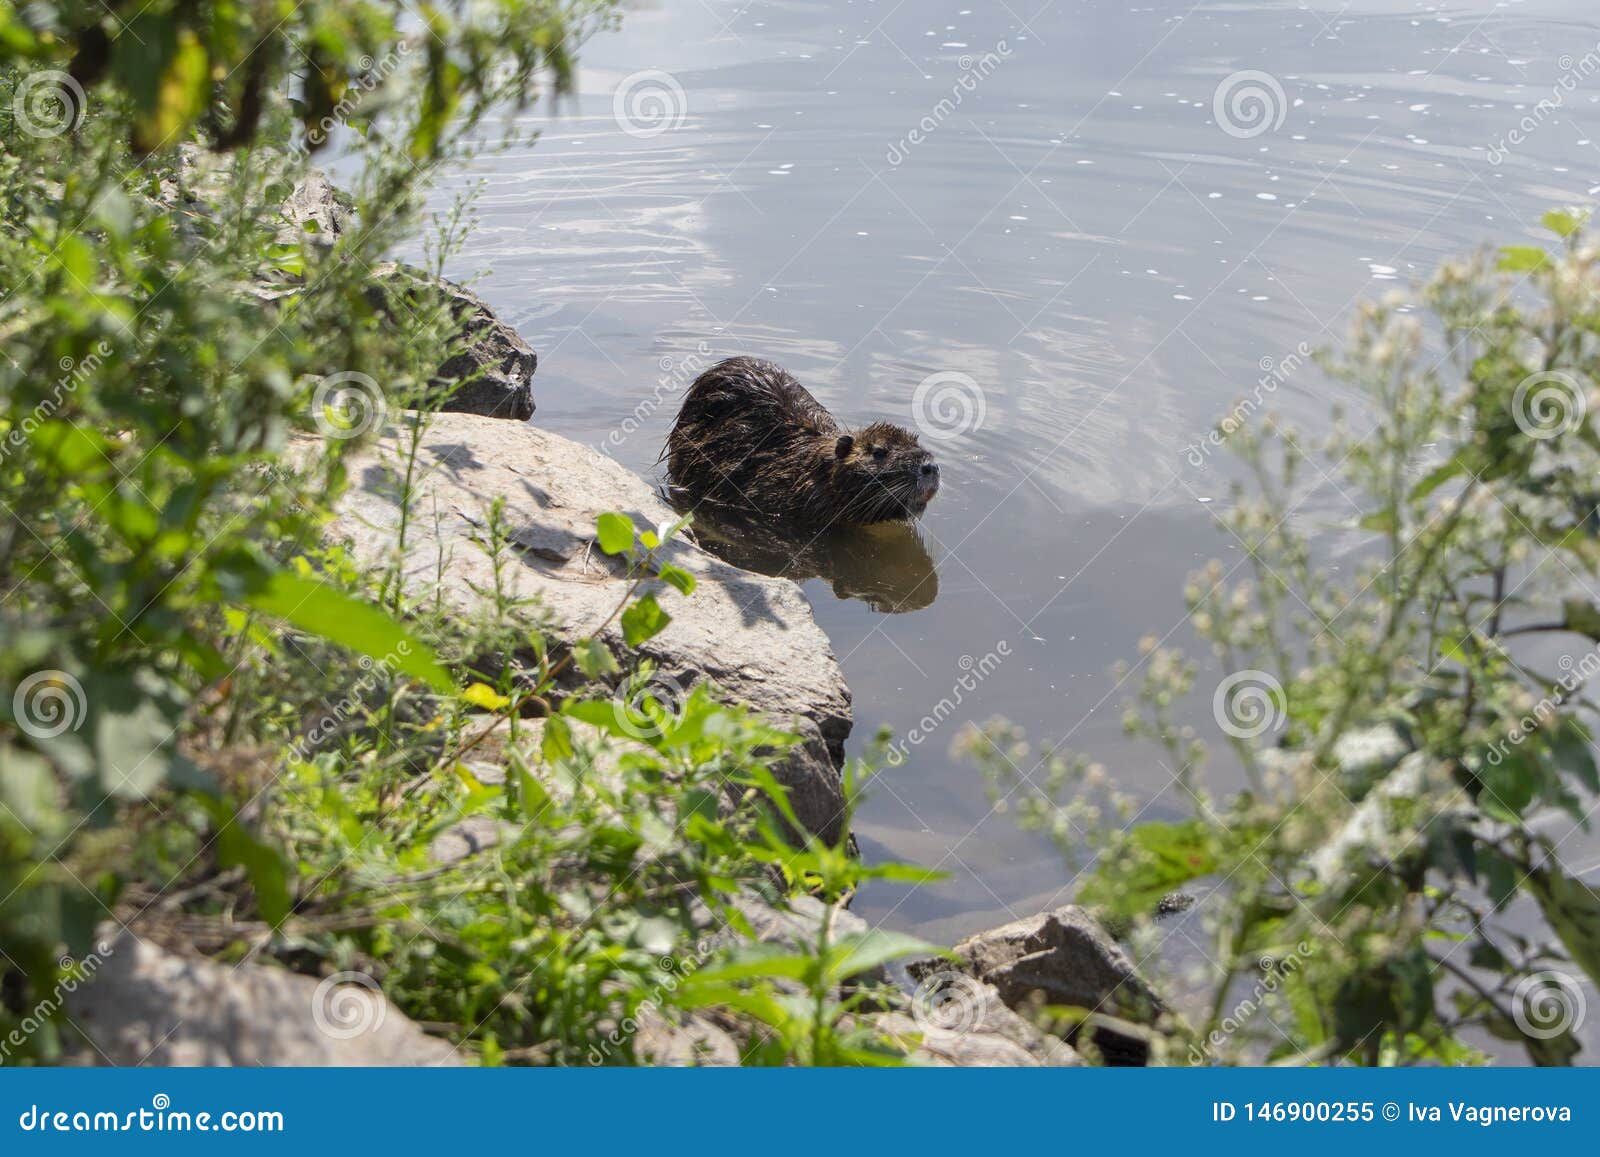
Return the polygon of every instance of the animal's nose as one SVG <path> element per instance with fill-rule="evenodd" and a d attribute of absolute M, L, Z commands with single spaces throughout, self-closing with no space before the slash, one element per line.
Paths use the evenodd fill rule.
<path fill-rule="evenodd" d="M 937 464 L 933 462 L 924 462 L 920 468 L 921 475 L 926 476 L 937 476 L 939 473 L 939 468 Z"/>

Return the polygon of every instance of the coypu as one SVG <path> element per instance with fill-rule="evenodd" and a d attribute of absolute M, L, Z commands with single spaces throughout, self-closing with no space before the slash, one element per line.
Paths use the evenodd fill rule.
<path fill-rule="evenodd" d="M 868 524 L 920 515 L 939 487 L 939 469 L 911 431 L 881 421 L 853 431 L 842 428 L 794 377 L 772 362 L 736 356 L 716 364 L 701 374 L 689 388 L 664 452 L 674 486 L 693 503 L 706 502 L 814 528 Z"/>

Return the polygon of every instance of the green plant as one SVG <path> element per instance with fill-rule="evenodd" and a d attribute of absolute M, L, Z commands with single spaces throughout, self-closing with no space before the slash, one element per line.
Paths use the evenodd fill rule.
<path fill-rule="evenodd" d="M 186 845 L 248 872 L 269 921 L 286 916 L 289 892 L 280 861 L 234 812 L 250 796 L 202 769 L 198 741 L 258 649 L 286 626 L 318 634 L 349 652 L 388 657 L 398 671 L 446 695 L 457 685 L 431 648 L 364 592 L 345 592 L 296 560 L 314 549 L 328 505 L 342 483 L 341 448 L 360 431 L 327 406 L 330 382 L 354 380 L 377 411 L 419 404 L 450 341 L 442 308 L 386 317 L 373 302 L 373 269 L 418 226 L 422 189 L 498 101 L 531 97 L 537 72 L 559 88 L 570 79 L 572 44 L 607 18 L 608 4 L 526 0 L 448 14 L 429 8 L 424 29 L 403 30 L 399 9 L 378 3 L 150 4 L 124 19 L 105 6 L 0 3 L 0 310 L 0 556 L 5 559 L 0 651 L 0 924 L 7 989 L 24 995 L 0 1008 L 0 1029 L 9 1029 L 28 994 L 51 991 L 61 945 L 82 954 L 93 929 L 135 879 L 125 865 L 168 866 Z M 333 237 L 286 220 L 280 208 L 334 121 L 353 136 L 355 168 L 348 204 L 360 226 Z M 322 437 L 329 447 L 312 469 L 290 467 L 284 448 L 296 436 Z M 227 740 L 252 739 L 235 711 Z M 47 1057 L 56 1047 L 46 1032 L 32 1042 Z"/>
<path fill-rule="evenodd" d="M 1134 802 L 1084 757 L 1048 748 L 1036 757 L 1013 729 L 998 723 L 966 740 L 1024 826 L 1049 833 L 1069 856 L 1094 855 L 1079 897 L 1125 917 L 1146 917 L 1160 896 L 1190 883 L 1206 883 L 1210 1002 L 1195 1037 L 1174 1052 L 1193 1061 L 1466 1062 L 1482 1058 L 1466 1037 L 1480 1030 L 1520 1045 L 1537 1064 L 1571 1063 L 1585 977 L 1600 979 L 1600 895 L 1563 864 L 1550 816 L 1586 829 L 1600 782 L 1592 751 L 1595 702 L 1584 683 L 1600 668 L 1600 614 L 1586 591 L 1598 560 L 1600 439 L 1589 411 L 1600 365 L 1600 253 L 1573 213 L 1552 212 L 1544 221 L 1560 242 L 1555 251 L 1521 246 L 1443 268 L 1422 294 L 1439 327 L 1430 333 L 1398 297 L 1360 308 L 1348 348 L 1323 364 L 1364 398 L 1355 433 L 1340 415 L 1317 460 L 1300 433 L 1271 420 L 1227 434 L 1255 477 L 1254 495 L 1240 489 L 1221 523 L 1245 551 L 1234 572 L 1212 563 L 1185 590 L 1192 624 L 1227 672 L 1209 700 L 1250 787 L 1221 799 L 1206 785 L 1206 746 L 1177 713 L 1198 679 L 1195 664 L 1150 640 L 1140 661 L 1139 704 L 1127 726 L 1164 747 L 1191 819 L 1130 823 Z M 1344 528 L 1365 539 L 1353 577 L 1319 564 L 1317 542 L 1294 514 L 1308 488 L 1324 477 L 1359 508 Z M 1022 768 L 1043 769 L 1037 793 L 1023 781 Z M 1246 997 L 1252 1016 L 1233 1015 Z"/>

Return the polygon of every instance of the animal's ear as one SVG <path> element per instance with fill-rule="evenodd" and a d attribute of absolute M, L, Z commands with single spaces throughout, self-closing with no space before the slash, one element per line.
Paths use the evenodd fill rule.
<path fill-rule="evenodd" d="M 850 453 L 854 445 L 854 439 L 852 435 L 846 434 L 839 437 L 835 446 L 835 454 L 837 458 L 842 459 L 846 458 Z"/>

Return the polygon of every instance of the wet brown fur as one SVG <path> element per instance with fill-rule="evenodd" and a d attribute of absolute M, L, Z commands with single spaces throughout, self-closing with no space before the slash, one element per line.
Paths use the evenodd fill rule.
<path fill-rule="evenodd" d="M 853 431 L 843 428 L 794 377 L 772 362 L 739 356 L 721 362 L 702 373 L 689 388 L 664 452 L 673 484 L 692 503 L 708 502 L 809 527 L 861 525 L 916 516 L 924 509 L 937 486 L 937 468 L 912 432 L 882 421 Z"/>

